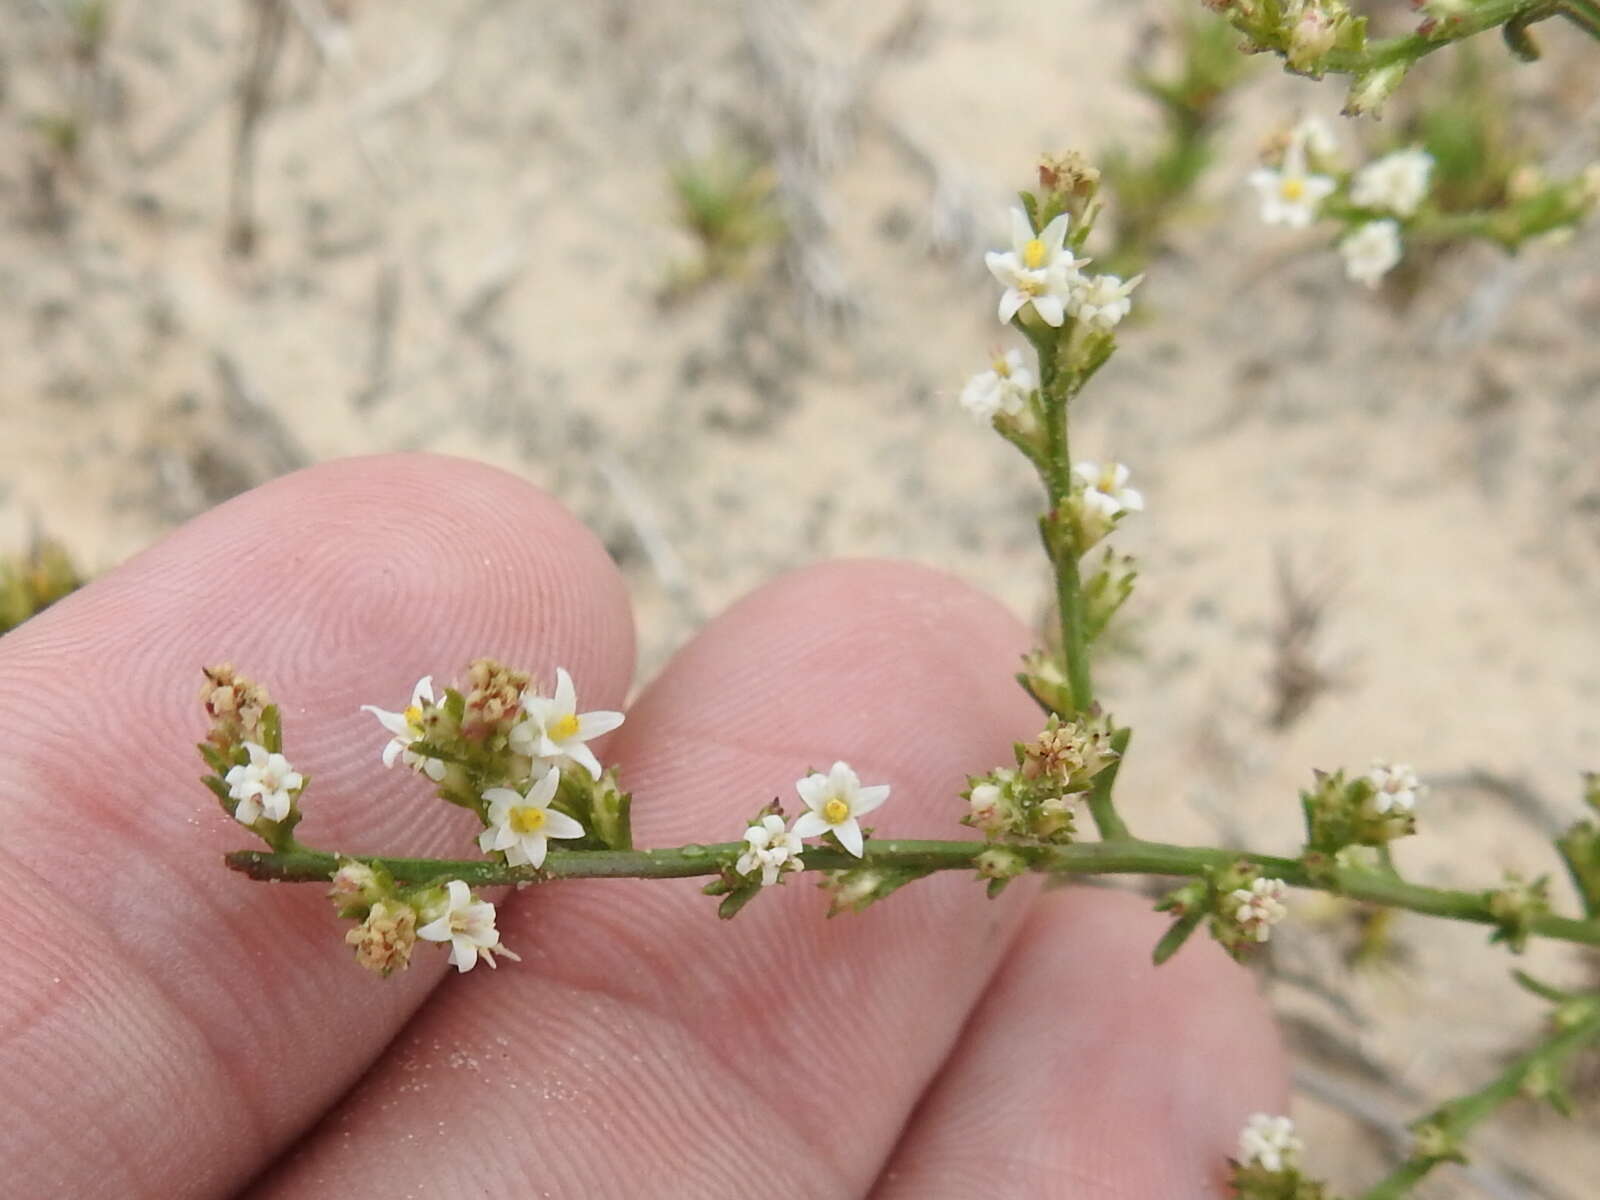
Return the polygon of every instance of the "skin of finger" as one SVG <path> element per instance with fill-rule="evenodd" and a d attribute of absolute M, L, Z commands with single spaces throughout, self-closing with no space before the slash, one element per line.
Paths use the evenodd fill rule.
<path fill-rule="evenodd" d="M 257 885 L 222 867 L 223 851 L 259 845 L 196 780 L 204 769 L 192 747 L 206 731 L 199 700 L 200 666 L 228 659 L 269 687 L 281 705 L 287 757 L 312 778 L 298 835 L 309 844 L 343 849 L 473 853 L 471 816 L 428 799 L 424 780 L 378 763 L 387 736 L 360 704 L 402 709 L 417 678 L 428 671 L 456 672 L 477 654 L 496 654 L 546 673 L 563 664 L 605 705 L 622 700 L 632 668 L 632 630 L 625 589 L 599 543 L 549 497 L 501 471 L 429 455 L 330 463 L 277 481 L 222 505 L 0 641 L 0 883 L 16 908 L 0 929 L 6 1000 L 0 1010 L 0 1148 L 15 1195 L 203 1196 L 229 1194 L 308 1123 L 365 1068 L 443 973 L 442 955 L 429 955 L 404 977 L 381 981 L 354 966 L 322 886 Z"/>
<path fill-rule="evenodd" d="M 300 1158 L 262 1189 L 275 1197 L 327 1189 L 412 1187 L 436 1195 L 597 1197 L 774 1195 L 836 1198 L 864 1193 L 1025 911 L 1024 888 L 990 903 L 969 873 L 917 882 L 866 912 L 824 921 L 825 899 L 805 876 L 762 894 L 732 922 L 719 922 L 696 880 L 571 882 L 526 890 L 502 910 L 502 934 L 524 961 L 444 988 L 401 1040 L 397 1057 L 367 1079 Z M 769 585 L 714 622 L 644 691 L 612 748 L 634 793 L 638 845 L 737 840 L 749 819 L 775 795 L 796 815 L 795 779 L 845 758 L 868 784 L 888 781 L 895 791 L 866 821 L 884 836 L 970 837 L 957 823 L 965 774 L 1011 758 L 1010 742 L 1038 727 L 1038 714 L 1007 674 L 1024 643 L 1016 622 L 989 599 L 931 570 L 881 563 L 845 563 L 807 570 Z M 410 1136 L 419 1154 L 393 1153 Z"/>
<path fill-rule="evenodd" d="M 1287 1068 L 1281 1039 L 1253 974 L 1198 937 L 1160 968 L 1149 955 L 1167 923 L 1138 896 L 1102 889 L 1076 888 L 1042 897 L 963 1035 L 958 1049 L 926 1096 L 874 1193 L 875 1200 L 956 1200 L 979 1195 L 1142 1200 L 1217 1200 L 1226 1195 L 1226 1159 L 1237 1152 L 1238 1133 L 1250 1112 L 1287 1110 Z"/>

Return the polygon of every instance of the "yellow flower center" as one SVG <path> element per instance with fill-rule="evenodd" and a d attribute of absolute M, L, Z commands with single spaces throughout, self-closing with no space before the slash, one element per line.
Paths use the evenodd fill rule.
<path fill-rule="evenodd" d="M 421 728 L 422 711 L 420 706 L 414 704 L 409 706 L 403 711 L 402 716 L 412 728 Z"/>
<path fill-rule="evenodd" d="M 1005 357 L 998 357 L 993 360 L 992 369 L 997 376 L 1002 379 L 1009 379 L 1011 376 L 1011 368 Z"/>
<path fill-rule="evenodd" d="M 1304 198 L 1306 187 L 1304 179 L 1297 176 L 1291 176 L 1283 179 L 1280 184 L 1280 195 L 1285 201 L 1296 202 Z"/>
<path fill-rule="evenodd" d="M 820 812 L 823 817 L 830 825 L 838 825 L 850 817 L 851 813 L 850 805 L 843 798 L 836 796 L 827 801 Z"/>
<path fill-rule="evenodd" d="M 509 815 L 509 824 L 513 831 L 519 834 L 536 833 L 545 826 L 547 819 L 546 810 L 532 806 L 519 806 L 513 808 Z"/>
<path fill-rule="evenodd" d="M 1023 247 L 1022 256 L 1024 265 L 1031 270 L 1037 270 L 1043 265 L 1047 253 L 1044 244 L 1036 238 L 1028 241 Z"/>
<path fill-rule="evenodd" d="M 579 732 L 579 720 L 574 714 L 566 714 L 549 725 L 547 731 L 548 735 L 552 740 L 559 741 L 570 738 Z"/>

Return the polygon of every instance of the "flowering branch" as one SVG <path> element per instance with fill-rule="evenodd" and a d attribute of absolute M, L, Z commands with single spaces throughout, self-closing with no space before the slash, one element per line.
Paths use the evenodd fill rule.
<path fill-rule="evenodd" d="M 1411 1126 L 1416 1140 L 1412 1154 L 1386 1178 L 1363 1194 L 1362 1200 L 1396 1200 L 1441 1163 L 1468 1161 L 1460 1146 L 1468 1132 L 1502 1105 L 1520 1095 L 1548 1100 L 1564 1115 L 1571 1115 L 1560 1080 L 1563 1069 L 1574 1055 L 1600 1040 L 1600 994 L 1567 996 L 1522 977 L 1524 985 L 1560 1002 L 1555 1012 L 1554 1033 L 1521 1056 L 1482 1089 L 1448 1101 Z"/>
<path fill-rule="evenodd" d="M 1422 18 L 1413 33 L 1371 41 L 1367 36 L 1367 18 L 1354 15 L 1346 0 L 1204 0 L 1245 36 L 1245 50 L 1256 53 L 1269 52 L 1279 55 L 1290 72 L 1318 78 L 1330 73 L 1352 76 L 1346 114 L 1377 114 L 1416 62 L 1439 49 L 1496 28 L 1502 29 L 1508 45 L 1522 59 L 1536 59 L 1540 54 L 1528 31 L 1530 25 L 1557 16 L 1565 17 L 1593 36 L 1600 37 L 1600 15 L 1593 0 L 1418 0 Z"/>
<path fill-rule="evenodd" d="M 1493 898 L 1498 892 L 1442 889 L 1411 883 L 1385 871 L 1343 867 L 1325 871 L 1309 867 L 1301 860 L 1224 848 L 1192 847 L 1128 838 L 1114 841 L 1052 845 L 998 845 L 987 841 L 871 840 L 860 857 L 832 848 L 806 847 L 803 870 L 827 872 L 878 868 L 922 872 L 978 869 L 979 860 L 1000 850 L 1026 872 L 1060 875 L 1134 874 L 1193 878 L 1245 864 L 1286 884 L 1437 917 L 1500 927 L 1504 919 Z M 747 845 L 743 842 L 625 851 L 549 851 L 541 867 L 511 866 L 499 861 L 410 858 L 338 854 L 299 847 L 283 851 L 236 850 L 225 857 L 226 866 L 259 881 L 327 883 L 342 863 L 354 861 L 387 871 L 397 883 L 420 884 L 444 878 L 459 879 L 475 887 L 545 883 L 563 879 L 625 878 L 658 879 L 715 876 L 730 870 Z M 1579 919 L 1544 913 L 1530 918 L 1529 935 L 1588 945 L 1600 945 L 1600 919 Z"/>

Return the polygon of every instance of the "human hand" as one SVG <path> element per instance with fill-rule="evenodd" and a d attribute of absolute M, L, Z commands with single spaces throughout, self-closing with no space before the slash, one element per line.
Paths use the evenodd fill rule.
<path fill-rule="evenodd" d="M 250 841 L 195 781 L 200 666 L 229 658 L 273 690 L 293 762 L 314 778 L 303 800 L 306 836 L 325 847 L 470 856 L 471 817 L 429 799 L 424 781 L 378 765 L 384 738 L 360 704 L 391 705 L 421 675 L 485 654 L 544 673 L 568 666 L 587 708 L 621 707 L 632 668 L 633 636 L 624 584 L 597 541 L 551 500 L 509 475 L 457 460 L 396 456 L 334 463 L 271 483 L 212 512 L 0 640 L 0 878 L 11 905 L 0 935 L 5 984 L 0 1005 L 0 1155 L 11 1197 L 428 1196 L 1202 1197 L 1223 1195 L 1224 1161 L 1248 1112 L 1284 1108 L 1283 1055 L 1251 976 L 1199 941 L 1158 971 L 1148 957 L 1165 924 L 1134 895 L 1079 887 L 1038 895 L 1025 879 L 989 903 L 969 878 L 930 878 L 861 915 L 822 920 L 823 900 L 797 878 L 723 924 L 692 881 L 568 881 L 504 897 L 497 924 L 522 963 L 460 977 L 421 946 L 408 972 L 383 981 L 354 967 L 321 887 L 256 886 L 223 869 L 220 854 Z M 642 694 L 600 754 L 623 769 L 639 845 L 727 840 L 809 766 L 843 758 L 895 789 L 878 825 L 906 837 L 952 834 L 964 775 L 1005 759 L 1039 716 L 1009 676 L 1025 637 L 999 605 L 946 576 L 911 566 L 855 562 L 811 568 L 769 584 L 708 626 Z"/>

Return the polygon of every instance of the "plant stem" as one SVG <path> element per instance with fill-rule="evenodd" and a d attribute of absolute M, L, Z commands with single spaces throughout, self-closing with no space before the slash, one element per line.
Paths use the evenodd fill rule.
<path fill-rule="evenodd" d="M 1036 872 L 1071 875 L 1139 874 L 1190 877 L 1243 861 L 1288 884 L 1429 915 L 1490 925 L 1499 924 L 1482 892 L 1427 888 L 1381 872 L 1337 866 L 1313 876 L 1300 860 L 1220 848 L 1192 847 L 1124 838 L 1112 841 L 1036 846 L 1007 844 Z M 225 864 L 256 879 L 292 882 L 327 882 L 343 856 L 387 868 L 398 882 L 412 884 L 441 879 L 460 879 L 474 886 L 537 883 L 569 878 L 674 878 L 719 875 L 747 848 L 740 842 L 646 850 L 550 851 L 543 868 L 511 867 L 493 860 L 447 860 L 335 854 L 299 848 L 279 853 L 251 850 L 228 853 Z M 828 871 L 864 867 L 909 868 L 925 871 L 972 869 L 975 858 L 997 842 L 884 839 L 869 841 L 863 858 L 821 845 L 804 849 L 805 870 Z M 1585 920 L 1545 914 L 1532 918 L 1530 933 L 1550 939 L 1600 946 L 1600 919 Z"/>
<path fill-rule="evenodd" d="M 1476 1125 L 1522 1091 L 1524 1085 L 1534 1071 L 1549 1071 L 1554 1075 L 1568 1058 L 1600 1038 L 1600 1004 L 1596 1004 L 1584 1019 L 1558 1031 L 1513 1062 L 1503 1073 L 1479 1090 L 1446 1102 L 1416 1124 L 1436 1127 L 1447 1143 L 1456 1144 Z M 1363 1195 L 1362 1200 L 1390 1200 L 1407 1195 L 1410 1189 L 1444 1159 L 1423 1155 L 1413 1155 L 1382 1181 Z"/>

